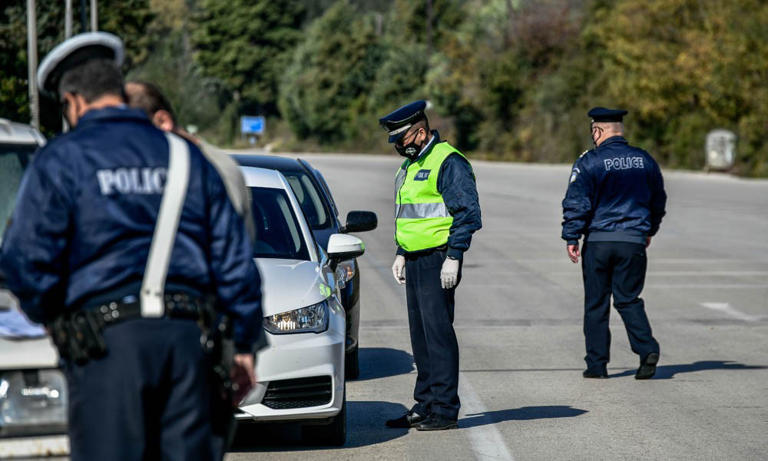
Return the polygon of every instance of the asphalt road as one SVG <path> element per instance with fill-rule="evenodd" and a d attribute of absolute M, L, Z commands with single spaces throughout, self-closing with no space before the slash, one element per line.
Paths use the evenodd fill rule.
<path fill-rule="evenodd" d="M 580 267 L 567 260 L 564 242 L 560 240 L 561 203 L 570 167 L 474 162 L 483 213 L 484 228 L 477 233 L 465 258 L 464 278 L 457 292 L 456 326 L 461 352 L 460 396 L 463 404 L 458 430 L 429 433 L 384 428 L 384 421 L 410 408 L 415 375 L 408 336 L 404 289 L 393 281 L 390 268 L 394 254 L 392 208 L 393 178 L 401 159 L 393 156 L 305 155 L 326 177 L 343 213 L 362 208 L 378 212 L 379 229 L 362 235 L 368 250 L 362 258 L 361 379 L 348 383 L 349 437 L 345 447 L 331 449 L 298 445 L 296 429 L 264 427 L 261 433 L 246 434 L 226 460 L 274 459 L 319 460 L 358 459 L 468 460 L 476 459 L 561 460 L 674 459 L 768 459 L 768 181 L 741 180 L 719 175 L 667 172 L 668 215 L 649 249 L 649 270 L 644 295 L 649 317 L 662 352 L 656 380 L 634 381 L 638 358 L 631 352 L 620 317 L 612 311 L 612 359 L 607 380 L 582 379 L 584 348 L 581 323 L 583 300 Z"/>

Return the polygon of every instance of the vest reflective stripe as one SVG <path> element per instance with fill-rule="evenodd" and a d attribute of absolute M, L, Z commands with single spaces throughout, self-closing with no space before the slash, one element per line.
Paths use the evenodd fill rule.
<path fill-rule="evenodd" d="M 406 160 L 398 171 L 395 180 L 395 213 L 396 223 L 395 240 L 398 245 L 409 252 L 438 247 L 447 243 L 453 220 L 437 187 L 439 172 L 442 164 L 449 155 L 456 153 L 463 156 L 460 152 L 446 142 L 439 142 L 434 145 L 430 152 L 415 161 Z"/>
<path fill-rule="evenodd" d="M 444 203 L 408 203 L 406 204 L 396 204 L 396 216 L 400 219 L 415 219 L 438 218 L 449 218 L 451 217 Z"/>

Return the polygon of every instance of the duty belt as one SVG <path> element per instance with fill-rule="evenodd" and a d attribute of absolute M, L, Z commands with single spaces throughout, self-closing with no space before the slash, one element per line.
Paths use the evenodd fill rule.
<path fill-rule="evenodd" d="M 210 304 L 210 303 L 203 299 L 183 292 L 173 292 L 164 294 L 165 313 L 165 317 L 179 319 L 199 320 L 203 318 Z M 95 311 L 99 313 L 107 325 L 121 321 L 141 318 L 141 305 L 139 296 L 127 296 L 118 300 L 99 304 L 86 310 Z"/>
<path fill-rule="evenodd" d="M 104 328 L 121 321 L 142 318 L 140 298 L 134 295 L 129 295 L 118 300 L 87 306 L 78 310 L 62 314 L 49 324 L 52 338 L 59 351 L 61 357 L 83 366 L 88 360 L 102 358 L 107 352 L 106 344 L 103 335 Z M 188 319 L 198 322 L 205 335 L 212 325 L 214 313 L 210 302 L 183 292 L 172 292 L 164 294 L 165 318 Z"/>

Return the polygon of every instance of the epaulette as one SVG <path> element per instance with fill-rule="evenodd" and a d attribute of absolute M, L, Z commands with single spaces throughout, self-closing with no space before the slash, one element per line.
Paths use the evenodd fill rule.
<path fill-rule="evenodd" d="M 586 150 L 578 157 L 580 158 L 587 154 L 588 153 L 592 151 L 589 149 L 587 150 Z"/>

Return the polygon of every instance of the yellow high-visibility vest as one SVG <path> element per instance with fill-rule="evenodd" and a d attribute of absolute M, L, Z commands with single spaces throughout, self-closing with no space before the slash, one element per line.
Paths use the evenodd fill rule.
<path fill-rule="evenodd" d="M 398 170 L 395 181 L 395 214 L 396 222 L 395 241 L 400 247 L 409 252 L 417 251 L 439 247 L 447 243 L 450 229 L 453 220 L 438 189 L 438 176 L 442 164 L 449 155 L 456 153 L 467 159 L 462 153 L 446 142 L 439 142 L 427 153 L 414 161 L 407 159 Z"/>

